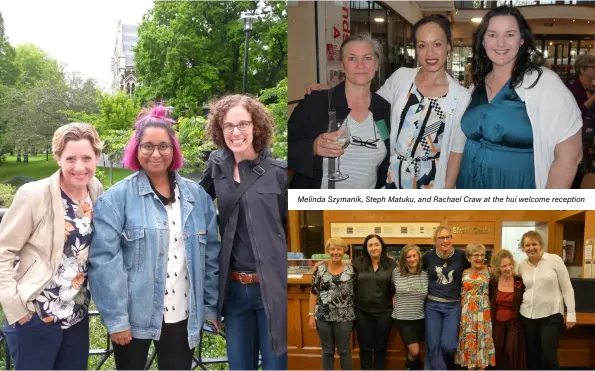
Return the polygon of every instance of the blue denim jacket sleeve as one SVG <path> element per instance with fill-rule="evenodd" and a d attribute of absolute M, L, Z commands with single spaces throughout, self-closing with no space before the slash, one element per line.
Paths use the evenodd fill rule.
<path fill-rule="evenodd" d="M 89 252 L 89 267 L 88 271 L 91 294 L 98 311 L 110 334 L 130 329 L 128 310 L 128 299 L 127 272 L 124 267 L 123 256 L 120 240 L 124 222 L 116 207 L 112 197 L 112 193 L 108 192 L 98 199 L 94 207 L 93 218 L 94 234 Z"/>
<path fill-rule="evenodd" d="M 221 248 L 221 244 L 219 238 L 216 210 L 212 200 L 203 188 L 199 186 L 202 200 L 203 210 L 205 210 L 205 221 L 207 225 L 205 253 L 205 278 L 204 297 L 205 319 L 217 319 L 217 307 L 219 292 L 219 257 Z"/>

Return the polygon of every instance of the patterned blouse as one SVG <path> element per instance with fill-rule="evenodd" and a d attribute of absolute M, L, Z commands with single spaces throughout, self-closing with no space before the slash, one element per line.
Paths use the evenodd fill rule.
<path fill-rule="evenodd" d="M 321 264 L 316 270 L 313 275 L 312 288 L 311 293 L 317 296 L 317 301 L 315 309 L 315 319 L 331 322 L 342 322 L 354 320 L 354 293 L 353 289 L 356 276 L 352 266 L 346 263 L 342 272 L 336 275 L 329 273 L 327 264 Z"/>
<path fill-rule="evenodd" d="M 62 191 L 62 200 L 65 212 L 64 216 L 65 222 L 64 236 L 65 238 L 64 249 L 60 265 L 56 273 L 34 301 L 36 311 L 43 322 L 50 324 L 56 328 L 67 329 L 79 322 L 87 315 L 90 298 L 87 279 L 88 261 L 88 249 L 93 235 L 92 216 L 92 202 L 89 197 L 82 201 L 74 201 Z"/>
<path fill-rule="evenodd" d="M 446 96 L 438 97 L 424 97 L 413 82 L 409 92 L 408 100 L 402 112 L 395 141 L 392 146 L 390 173 L 396 188 L 410 189 L 425 188 L 433 188 L 437 165 L 440 155 L 441 144 L 445 128 L 445 114 L 441 107 L 445 104 Z"/>

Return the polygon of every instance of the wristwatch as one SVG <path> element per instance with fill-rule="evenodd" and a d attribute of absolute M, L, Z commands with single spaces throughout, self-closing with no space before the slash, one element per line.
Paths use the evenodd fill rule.
<path fill-rule="evenodd" d="M 316 314 L 314 312 L 310 312 L 309 311 L 308 316 L 313 316 Z"/>

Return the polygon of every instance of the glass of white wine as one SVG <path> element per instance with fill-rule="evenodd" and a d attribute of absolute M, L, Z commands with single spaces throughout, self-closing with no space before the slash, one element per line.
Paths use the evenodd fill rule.
<path fill-rule="evenodd" d="M 350 144 L 350 134 L 347 119 L 340 121 L 334 120 L 330 120 L 328 132 L 333 132 L 342 131 L 343 133 L 337 136 L 335 143 L 339 146 L 344 149 Z M 332 181 L 341 181 L 349 178 L 349 175 L 340 172 L 340 155 L 337 159 L 337 164 L 336 168 L 334 172 L 329 172 L 328 179 Z"/>

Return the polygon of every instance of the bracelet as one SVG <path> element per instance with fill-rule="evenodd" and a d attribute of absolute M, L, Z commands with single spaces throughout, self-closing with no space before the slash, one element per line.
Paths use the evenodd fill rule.
<path fill-rule="evenodd" d="M 308 314 L 309 318 L 310 316 L 314 316 L 316 314 L 313 312 L 309 312 Z"/>

